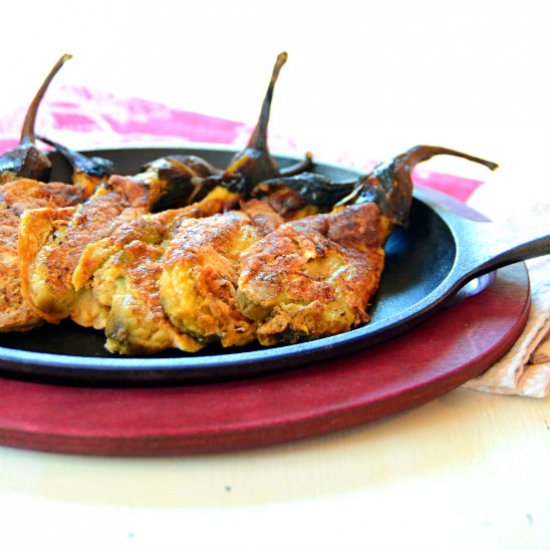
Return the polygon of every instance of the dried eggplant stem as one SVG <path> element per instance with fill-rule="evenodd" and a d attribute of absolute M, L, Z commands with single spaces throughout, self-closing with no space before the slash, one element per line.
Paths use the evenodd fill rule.
<path fill-rule="evenodd" d="M 0 156 L 0 182 L 11 181 L 16 178 L 28 178 L 43 181 L 48 181 L 51 171 L 51 163 L 46 154 L 39 151 L 35 144 L 35 124 L 39 106 L 50 84 L 65 62 L 71 58 L 71 54 L 64 54 L 58 60 L 45 79 L 32 101 L 27 111 L 22 128 L 20 142 L 18 146 Z"/>

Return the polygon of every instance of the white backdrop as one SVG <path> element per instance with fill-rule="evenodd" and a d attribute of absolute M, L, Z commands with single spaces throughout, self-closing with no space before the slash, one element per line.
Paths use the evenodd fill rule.
<path fill-rule="evenodd" d="M 272 112 L 272 134 L 282 135 L 327 160 L 345 150 L 362 159 L 385 158 L 421 141 L 460 148 L 499 161 L 514 179 L 528 169 L 531 179 L 536 172 L 525 164 L 534 163 L 541 171 L 550 150 L 550 57 L 549 48 L 550 6 L 545 0 L 504 1 L 464 0 L 453 2 L 432 0 L 363 2 L 351 0 L 304 2 L 284 0 L 272 3 L 239 0 L 187 2 L 125 0 L 84 2 L 54 0 L 30 6 L 24 3 L 12 4 L 2 30 L 4 86 L 0 87 L 0 116 L 27 102 L 55 59 L 65 50 L 75 55 L 57 77 L 50 93 L 63 84 L 84 84 L 98 89 L 168 103 L 172 106 L 254 123 L 275 56 L 281 49 L 289 51 L 289 60 L 280 77 Z M 486 177 L 484 169 L 460 166 L 464 170 Z"/>

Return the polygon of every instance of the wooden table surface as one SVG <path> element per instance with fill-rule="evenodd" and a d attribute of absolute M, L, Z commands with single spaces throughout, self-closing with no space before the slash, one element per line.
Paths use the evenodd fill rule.
<path fill-rule="evenodd" d="M 9 6 L 8 21 L 25 21 L 25 40 L 21 40 L 21 24 L 3 26 L 5 48 L 3 74 L 11 77 L 0 89 L 0 117 L 9 117 L 27 98 L 51 63 L 66 49 L 76 54 L 58 83 L 75 85 L 92 76 L 95 86 L 233 119 L 253 122 L 274 56 L 281 48 L 290 50 L 288 69 L 283 72 L 273 112 L 273 134 L 290 136 L 298 148 L 313 149 L 322 160 L 384 158 L 419 142 L 450 146 L 499 161 L 501 169 L 495 174 L 449 162 L 434 163 L 436 169 L 487 180 L 472 204 L 483 204 L 492 217 L 515 215 L 550 197 L 547 165 L 550 147 L 548 2 L 532 0 L 514 4 L 465 1 L 450 7 L 438 2 L 386 2 L 379 5 L 343 0 L 335 12 L 333 3 L 317 2 L 314 8 L 283 1 L 270 9 L 241 0 L 229 3 L 205 2 L 200 7 L 157 0 L 154 11 L 148 2 L 95 3 L 91 6 L 56 0 L 36 6 L 30 17 L 26 4 Z M 58 548 L 418 548 L 549 549 L 550 540 L 550 401 L 484 394 L 462 388 L 408 412 L 361 427 L 312 440 L 238 453 L 175 458 L 124 459 L 61 455 L 0 447 L 0 543 L 4 549 L 56 543 Z"/>
<path fill-rule="evenodd" d="M 133 459 L 68 456 L 0 448 L 0 507 L 4 514 L 1 538 L 38 543 L 49 538 L 69 543 L 85 533 L 88 542 L 99 547 L 114 543 L 120 548 L 174 541 L 197 541 L 232 548 L 319 548 L 352 547 L 367 542 L 379 548 L 421 545 L 435 549 L 443 540 L 446 548 L 545 548 L 550 522 L 550 444 L 550 402 L 484 394 L 460 389 L 411 411 L 364 427 L 312 440 L 242 453 L 176 458 Z"/>

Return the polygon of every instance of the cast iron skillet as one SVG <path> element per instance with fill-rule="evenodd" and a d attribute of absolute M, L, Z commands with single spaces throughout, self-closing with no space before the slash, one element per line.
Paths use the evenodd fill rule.
<path fill-rule="evenodd" d="M 57 326 L 46 326 L 28 333 L 9 333 L 0 335 L 0 370 L 10 375 L 48 381 L 83 384 L 122 384 L 126 385 L 215 381 L 224 379 L 263 374 L 325 360 L 382 342 L 412 327 L 454 299 L 467 282 L 475 280 L 478 290 L 490 282 L 490 277 L 479 277 L 507 264 L 550 253 L 550 223 L 544 228 L 524 228 L 518 233 L 499 225 L 466 219 L 449 212 L 416 191 L 408 230 L 396 229 L 386 245 L 387 258 L 380 288 L 370 309 L 372 320 L 366 325 L 346 333 L 309 342 L 269 348 L 253 345 L 225 350 L 218 346 L 210 346 L 196 354 L 187 354 L 177 351 L 150 357 L 115 357 L 104 350 L 104 337 L 102 332 L 81 328 L 69 321 Z M 227 165 L 234 151 L 210 148 L 187 149 L 147 148 L 132 148 L 97 150 L 88 153 L 113 159 L 119 174 L 134 174 L 146 162 L 168 154 L 183 153 L 200 155 L 219 168 Z M 318 163 L 314 169 L 334 179 L 346 179 L 357 174 L 352 170 Z M 54 166 L 53 180 L 69 181 L 69 170 L 60 158 L 52 154 Z M 283 167 L 297 159 L 277 158 Z"/>

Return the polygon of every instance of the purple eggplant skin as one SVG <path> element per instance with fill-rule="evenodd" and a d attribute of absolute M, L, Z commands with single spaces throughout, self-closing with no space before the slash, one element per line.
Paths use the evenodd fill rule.
<path fill-rule="evenodd" d="M 481 164 L 494 171 L 498 167 L 496 163 L 448 148 L 428 145 L 418 145 L 384 163 L 379 164 L 370 172 L 353 180 L 343 181 L 334 181 L 321 174 L 308 172 L 288 177 L 280 176 L 263 181 L 254 186 L 250 194 L 254 198 L 266 198 L 272 202 L 276 201 L 279 210 L 286 212 L 297 211 L 307 206 L 314 206 L 320 211 L 325 211 L 351 204 L 368 203 L 375 203 L 379 206 L 381 213 L 395 224 L 407 226 L 413 191 L 412 173 L 416 165 L 438 155 L 444 154 L 458 157 Z"/>
<path fill-rule="evenodd" d="M 37 135 L 36 139 L 53 147 L 70 165 L 74 173 L 81 173 L 100 178 L 107 178 L 113 174 L 115 170 L 114 164 L 111 160 L 100 157 L 92 156 L 88 156 L 65 146 L 44 136 Z"/>
<path fill-rule="evenodd" d="M 27 111 L 22 128 L 19 145 L 15 148 L 6 152 L 0 156 L 0 182 L 4 182 L 19 178 L 28 178 L 44 182 L 48 182 L 51 172 L 52 166 L 48 156 L 37 148 L 35 134 L 35 124 L 39 106 L 50 84 L 65 62 L 71 58 L 71 54 L 64 54 L 59 59 L 48 74 L 32 101 Z"/>
<path fill-rule="evenodd" d="M 274 89 L 281 69 L 288 59 L 288 53 L 282 52 L 278 56 L 274 65 L 270 81 L 262 105 L 258 121 L 245 148 L 234 156 L 226 170 L 218 176 L 221 182 L 228 184 L 238 192 L 247 197 L 254 186 L 262 181 L 280 176 L 290 176 L 307 170 L 312 164 L 312 155 L 308 152 L 304 160 L 292 166 L 281 169 L 270 153 L 268 147 L 268 126 Z M 235 181 L 243 180 L 240 188 L 235 188 Z"/>
<path fill-rule="evenodd" d="M 354 190 L 337 204 L 337 206 L 351 204 L 370 203 L 374 202 L 378 205 L 382 213 L 394 223 L 407 227 L 413 192 L 412 174 L 416 165 L 426 161 L 437 155 L 448 155 L 462 158 L 485 166 L 492 171 L 499 167 L 496 163 L 449 148 L 429 145 L 417 145 L 400 154 L 388 161 L 378 165 L 369 173 L 357 180 Z"/>
<path fill-rule="evenodd" d="M 175 154 L 154 160 L 143 166 L 141 172 L 134 177 L 152 187 L 152 198 L 151 211 L 156 212 L 167 209 L 185 206 L 200 200 L 219 183 L 215 178 L 220 172 L 205 160 L 194 155 L 179 155 Z"/>
<path fill-rule="evenodd" d="M 290 176 L 282 176 L 266 180 L 256 185 L 251 192 L 251 197 L 260 199 L 274 194 L 285 195 L 285 200 L 294 205 L 292 209 L 298 209 L 308 205 L 316 206 L 323 210 L 329 210 L 336 204 L 351 193 L 357 185 L 357 181 L 341 182 L 334 181 L 322 174 L 311 172 L 306 172 Z"/>
<path fill-rule="evenodd" d="M 52 147 L 68 162 L 72 169 L 72 173 L 71 180 L 74 185 L 82 188 L 86 197 L 91 196 L 100 184 L 108 180 L 115 170 L 114 163 L 108 159 L 94 156 L 88 156 L 67 147 L 61 144 L 43 136 L 37 135 L 36 139 L 45 143 Z"/>

